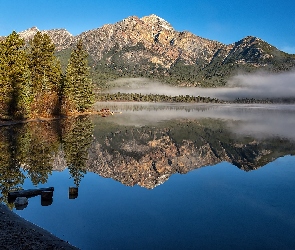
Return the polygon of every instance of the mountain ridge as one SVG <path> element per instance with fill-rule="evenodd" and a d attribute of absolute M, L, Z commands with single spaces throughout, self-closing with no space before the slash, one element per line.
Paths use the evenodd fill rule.
<path fill-rule="evenodd" d="M 40 31 L 49 35 L 56 46 L 57 53 L 65 62 L 69 56 L 69 50 L 81 39 L 90 56 L 94 82 L 102 86 L 106 83 L 108 78 L 131 77 L 147 77 L 154 78 L 172 85 L 183 86 L 201 86 L 205 87 L 224 86 L 229 78 L 238 71 L 252 72 L 258 69 L 275 72 L 290 70 L 295 66 L 295 55 L 289 54 L 279 50 L 261 39 L 253 36 L 248 36 L 231 44 L 224 44 L 220 42 L 200 37 L 188 31 L 176 31 L 171 24 L 162 18 L 153 14 L 145 17 L 130 16 L 113 24 L 106 24 L 99 28 L 86 31 L 74 36 L 65 29 L 57 29 Z M 38 28 L 34 27 L 19 33 L 27 42 Z"/>

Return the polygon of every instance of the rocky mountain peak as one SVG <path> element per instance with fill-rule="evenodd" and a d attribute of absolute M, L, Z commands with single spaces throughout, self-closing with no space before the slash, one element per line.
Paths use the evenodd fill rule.
<path fill-rule="evenodd" d="M 52 30 L 43 31 L 41 32 L 47 34 L 52 40 L 56 47 L 57 48 L 55 49 L 59 51 L 67 48 L 73 43 L 74 37 L 72 34 L 65 29 L 50 29 Z"/>
<path fill-rule="evenodd" d="M 252 36 L 247 36 L 243 38 L 237 42 L 235 42 L 236 47 L 237 45 L 241 45 L 242 44 L 246 46 L 247 45 L 251 45 L 259 42 L 262 41 L 262 40 L 256 37 Z"/>
<path fill-rule="evenodd" d="M 144 22 L 149 24 L 155 27 L 155 28 L 167 30 L 174 30 L 170 23 L 169 23 L 165 20 L 163 18 L 156 16 L 158 15 L 153 14 L 152 15 L 143 17 L 139 20 L 145 21 Z"/>
<path fill-rule="evenodd" d="M 24 31 L 18 33 L 22 39 L 23 38 L 24 40 L 28 40 L 32 39 L 37 32 L 40 31 L 37 27 L 32 27 Z"/>
<path fill-rule="evenodd" d="M 70 32 L 63 28 L 59 29 L 53 29 L 45 31 L 41 31 L 43 32 L 48 33 L 57 33 L 69 36 L 73 36 Z"/>
<path fill-rule="evenodd" d="M 56 50 L 59 51 L 68 48 L 72 43 L 74 39 L 74 36 L 69 32 L 65 29 L 53 29 L 49 30 L 42 30 L 41 33 L 46 34 L 51 38 L 56 47 Z M 18 33 L 22 39 L 23 38 L 26 42 L 29 42 L 33 38 L 36 33 L 40 31 L 37 27 L 33 27 Z"/>

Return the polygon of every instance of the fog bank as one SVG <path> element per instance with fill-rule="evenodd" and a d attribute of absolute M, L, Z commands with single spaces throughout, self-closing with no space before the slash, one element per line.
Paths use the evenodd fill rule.
<path fill-rule="evenodd" d="M 114 116 L 108 117 L 107 121 L 113 122 L 127 126 L 144 126 L 148 125 L 153 126 L 158 123 L 165 122 L 172 120 L 180 120 L 185 121 L 203 119 L 220 119 L 226 122 L 227 126 L 233 132 L 245 136 L 252 136 L 255 138 L 264 138 L 276 136 L 283 138 L 287 138 L 295 140 L 294 126 L 295 122 L 295 105 L 250 104 L 193 104 L 171 103 L 167 104 L 161 103 L 128 103 L 108 102 L 107 107 L 116 112 L 121 110 L 123 114 L 115 114 Z M 96 103 L 96 109 L 104 108 L 107 103 Z"/>
<path fill-rule="evenodd" d="M 173 87 L 145 78 L 122 78 L 111 82 L 112 85 L 117 86 L 109 91 L 111 93 L 121 92 L 122 93 L 159 94 L 175 96 L 180 95 L 188 95 L 209 97 L 227 100 L 232 100 L 238 98 L 254 98 L 258 99 L 267 98 L 284 98 L 295 97 L 295 71 L 291 71 L 274 74 L 263 72 L 248 74 L 239 74 L 231 78 L 228 82 L 229 87 L 217 88 L 180 87 Z"/>

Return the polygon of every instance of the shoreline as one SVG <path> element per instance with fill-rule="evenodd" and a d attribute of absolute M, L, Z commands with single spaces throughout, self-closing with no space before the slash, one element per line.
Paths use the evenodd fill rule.
<path fill-rule="evenodd" d="M 19 124 L 23 124 L 31 122 L 42 122 L 65 119 L 69 118 L 74 117 L 85 115 L 101 115 L 101 112 L 99 111 L 90 111 L 88 112 L 78 113 L 74 113 L 71 115 L 64 116 L 48 117 L 39 117 L 31 119 L 15 120 L 1 120 L 0 118 L 0 127 L 5 126 L 7 126 Z"/>
<path fill-rule="evenodd" d="M 65 115 L 52 117 L 38 117 L 30 119 L 16 120 L 6 120 L 0 119 L 0 127 L 8 126 L 12 125 L 23 124 L 31 122 L 43 122 L 57 120 L 65 119 L 86 115 L 99 115 L 103 117 L 114 114 L 119 112 L 112 112 L 108 109 L 103 109 L 107 111 L 102 110 L 98 111 L 97 110 L 87 111 L 82 113 L 76 112 L 78 113 L 73 113 L 69 115 Z M 289 106 L 294 106 L 295 104 L 295 103 L 258 103 L 260 102 L 254 103 L 243 103 L 225 102 L 221 103 L 207 102 L 155 102 L 133 101 L 127 101 L 113 100 L 111 101 L 98 101 L 95 103 L 105 103 L 109 104 L 116 103 L 126 103 L 139 104 L 146 103 L 154 105 L 152 104 L 188 104 L 215 105 L 219 105 L 223 106 L 227 105 L 248 106 L 250 107 L 254 105 L 259 105 L 280 106 L 284 105 Z"/>
<path fill-rule="evenodd" d="M 56 250 L 60 249 L 69 250 L 77 250 L 80 248 L 73 246 L 69 243 L 55 236 L 49 232 L 42 228 L 22 218 L 18 215 L 11 211 L 9 209 L 6 205 L 0 203 L 0 249 L 12 249 L 16 250 L 29 249 L 47 249 Z"/>

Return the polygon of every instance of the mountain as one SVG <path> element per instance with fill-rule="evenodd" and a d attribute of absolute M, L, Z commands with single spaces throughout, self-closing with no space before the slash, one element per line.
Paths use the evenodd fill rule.
<path fill-rule="evenodd" d="M 70 54 L 70 50 L 81 38 L 90 56 L 90 62 L 92 67 L 93 79 L 100 87 L 107 87 L 103 85 L 110 79 L 115 79 L 123 76 L 134 77 L 147 77 L 154 78 L 172 85 L 185 86 L 222 86 L 226 84 L 227 79 L 238 71 L 250 72 L 259 69 L 276 72 L 289 70 L 295 66 L 295 55 L 285 53 L 257 37 L 248 36 L 235 43 L 227 45 L 222 43 L 197 36 L 187 31 L 178 32 L 165 20 L 155 15 L 139 18 L 134 15 L 114 24 L 108 24 L 96 29 L 90 30 L 74 36 L 64 29 L 57 29 L 45 31 L 52 39 L 56 46 L 57 54 L 61 59 L 63 65 L 65 65 Z M 34 27 L 19 33 L 27 42 L 38 29 Z"/>

